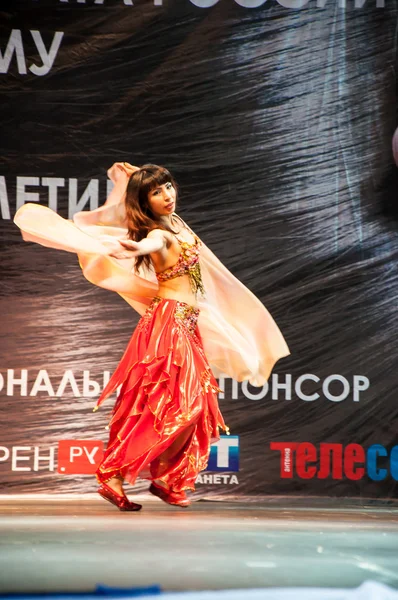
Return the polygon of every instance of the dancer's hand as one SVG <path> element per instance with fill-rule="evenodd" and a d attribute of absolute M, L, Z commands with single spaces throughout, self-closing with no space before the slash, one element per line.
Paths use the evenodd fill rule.
<path fill-rule="evenodd" d="M 123 162 L 122 165 L 124 169 L 128 176 L 131 176 L 135 171 L 139 170 L 139 167 L 132 165 L 131 164 L 127 162 Z"/>
<path fill-rule="evenodd" d="M 108 249 L 108 255 L 118 259 L 130 258 L 142 255 L 146 255 L 160 251 L 166 247 L 167 241 L 164 232 L 160 232 L 159 230 L 154 230 L 145 238 L 138 242 L 125 238 L 115 238 L 109 235 L 103 235 L 98 238 Z"/>
<path fill-rule="evenodd" d="M 107 254 L 112 257 L 119 259 L 129 259 L 140 254 L 139 249 L 139 243 L 128 239 L 116 239 L 113 237 L 108 235 L 104 235 L 99 238 L 101 242 L 108 250 Z"/>
<path fill-rule="evenodd" d="M 126 250 L 122 250 L 125 254 L 127 253 L 129 258 L 133 256 L 138 256 L 142 254 L 141 249 L 141 244 L 142 243 L 131 240 L 119 240 L 119 244 Z"/>
<path fill-rule="evenodd" d="M 139 170 L 139 168 L 130 164 L 126 162 L 116 162 L 108 169 L 107 174 L 109 178 L 115 183 L 121 179 L 122 177 L 124 180 L 127 176 L 127 180 L 135 171 Z"/>

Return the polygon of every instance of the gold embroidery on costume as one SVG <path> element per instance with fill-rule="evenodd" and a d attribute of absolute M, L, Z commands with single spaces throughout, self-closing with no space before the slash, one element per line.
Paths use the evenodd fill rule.
<path fill-rule="evenodd" d="M 188 331 L 192 336 L 195 332 L 199 315 L 199 309 L 182 302 L 177 301 L 176 304 L 175 317 Z"/>
<path fill-rule="evenodd" d="M 181 251 L 177 261 L 174 265 L 155 275 L 159 281 L 165 281 L 186 275 L 189 277 L 191 289 L 196 296 L 198 292 L 204 297 L 205 293 L 199 260 L 201 243 L 195 234 L 195 241 L 192 245 L 187 242 L 179 240 L 176 235 L 176 238 L 181 247 Z"/>

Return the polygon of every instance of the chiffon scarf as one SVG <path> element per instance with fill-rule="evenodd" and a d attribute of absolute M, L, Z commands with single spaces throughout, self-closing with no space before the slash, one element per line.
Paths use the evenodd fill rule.
<path fill-rule="evenodd" d="M 239 381 L 248 380 L 253 386 L 261 386 L 266 382 L 276 361 L 289 354 L 289 349 L 278 327 L 270 314 L 260 301 L 237 279 L 228 270 L 206 245 L 202 243 L 200 261 L 206 296 L 198 301 L 200 315 L 198 324 L 206 355 L 216 377 L 224 375 Z M 13 222 L 21 229 L 23 240 L 49 247 L 77 253 L 82 271 L 87 280 L 98 286 L 116 292 L 142 316 L 158 292 L 158 285 L 154 271 L 142 268 L 136 274 L 134 268 L 135 258 L 119 260 L 109 256 L 106 242 L 110 239 L 126 238 L 127 233 L 125 207 L 124 203 L 128 179 L 126 173 L 120 173 L 117 179 L 113 178 L 114 188 L 103 206 L 93 211 L 83 211 L 74 215 L 73 220 L 66 220 L 49 208 L 31 203 L 26 204 L 17 211 Z"/>

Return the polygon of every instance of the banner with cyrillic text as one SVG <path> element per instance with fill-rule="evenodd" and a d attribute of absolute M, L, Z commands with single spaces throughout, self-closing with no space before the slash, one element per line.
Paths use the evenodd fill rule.
<path fill-rule="evenodd" d="M 123 0 L 19 0 L 3 10 L 0 26 L 0 79 L 2 90 L 2 157 L 0 163 L 1 328 L 0 338 L 0 493 L 82 493 L 96 490 L 94 474 L 105 447 L 114 396 L 96 413 L 92 410 L 137 324 L 138 316 L 117 294 L 95 287 L 83 278 L 76 256 L 25 242 L 12 220 L 18 208 L 29 202 L 47 206 L 69 220 L 78 211 L 100 207 L 113 187 L 105 172 L 114 162 L 153 163 L 168 167 L 179 183 L 179 213 L 231 271 L 266 305 L 285 336 L 292 354 L 278 363 L 265 386 L 255 387 L 220 376 L 219 404 L 232 433 L 213 445 L 207 470 L 198 476 L 196 496 L 230 498 L 281 496 L 312 496 L 391 499 L 398 476 L 397 412 L 394 403 L 398 377 L 395 358 L 398 237 L 397 172 L 392 144 L 396 123 L 396 50 L 397 8 L 380 0 Z M 148 482 L 137 481 L 136 494 L 147 491 Z"/>

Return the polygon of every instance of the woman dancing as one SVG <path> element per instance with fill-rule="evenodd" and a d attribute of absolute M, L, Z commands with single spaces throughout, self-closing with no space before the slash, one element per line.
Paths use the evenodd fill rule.
<path fill-rule="evenodd" d="M 109 444 L 96 475 L 102 484 L 98 493 L 124 510 L 137 510 L 141 506 L 127 501 L 121 483 L 126 479 L 133 484 L 138 474 L 148 471 L 153 482 L 149 491 L 169 503 L 186 507 L 189 503 L 185 490 L 193 489 L 198 473 L 206 467 L 210 448 L 210 441 L 218 439 L 218 427 L 226 429 L 217 404 L 217 385 L 205 356 L 197 326 L 198 313 L 197 296 L 204 293 L 199 261 L 200 241 L 174 213 L 176 205 L 176 184 L 167 169 L 151 165 L 146 165 L 133 171 L 128 184 L 125 203 L 129 241 L 102 240 L 110 245 L 110 256 L 120 259 L 136 256 L 136 272 L 143 262 L 148 269 L 153 265 L 159 285 L 157 295 L 141 319 L 119 365 L 101 396 L 100 401 L 122 384 L 111 422 Z"/>
<path fill-rule="evenodd" d="M 224 372 L 238 380 L 247 379 L 258 386 L 264 382 L 276 361 L 289 352 L 281 333 L 265 308 L 214 256 L 176 213 L 177 185 L 166 168 L 148 164 L 140 168 L 124 163 L 115 163 L 108 173 L 115 184 L 113 191 L 104 206 L 95 211 L 78 213 L 71 224 L 44 207 L 26 205 L 17 212 L 15 221 L 22 230 L 24 239 L 78 253 L 83 273 L 93 283 L 119 292 L 142 316 L 120 362 L 100 397 L 95 410 L 116 388 L 121 387 L 111 418 L 109 441 L 97 474 L 100 495 L 123 511 L 138 511 L 142 506 L 128 500 L 123 488 L 124 481 L 134 484 L 138 476 L 151 480 L 149 492 L 170 504 L 186 508 L 190 503 L 185 490 L 193 490 L 198 473 L 207 466 L 211 442 L 219 440 L 219 427 L 227 432 L 217 401 L 218 386 L 207 356 L 217 373 Z"/>

